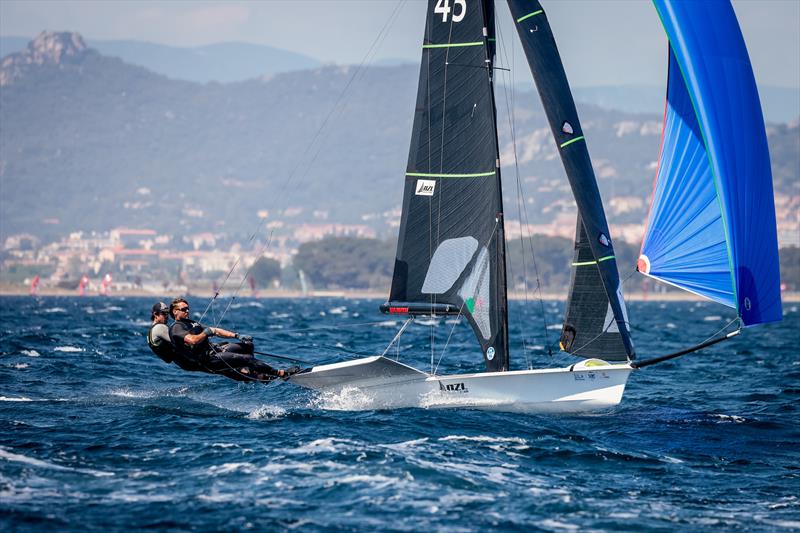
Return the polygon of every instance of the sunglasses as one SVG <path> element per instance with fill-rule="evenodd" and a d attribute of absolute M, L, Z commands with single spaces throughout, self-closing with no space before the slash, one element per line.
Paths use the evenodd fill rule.
<path fill-rule="evenodd" d="M 187 312 L 189 311 L 189 307 L 183 307 L 181 308 L 176 308 L 177 311 L 183 312 Z"/>

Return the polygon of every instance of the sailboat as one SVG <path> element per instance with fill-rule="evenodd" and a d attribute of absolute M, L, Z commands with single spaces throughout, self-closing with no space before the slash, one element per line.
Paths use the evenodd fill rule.
<path fill-rule="evenodd" d="M 518 412 L 591 412 L 620 404 L 631 371 L 706 347 L 736 335 L 744 327 L 782 319 L 774 205 L 766 132 L 747 50 L 729 1 L 688 2 L 653 0 L 669 41 L 669 73 L 663 137 L 651 209 L 638 267 L 643 274 L 736 309 L 739 328 L 677 353 L 643 359 L 636 357 L 613 244 L 584 135 L 551 28 L 538 0 L 508 0 L 509 6 L 577 204 L 578 212 L 570 288 L 559 348 L 583 359 L 565 368 L 510 370 L 502 183 L 494 92 L 495 50 L 494 3 L 490 0 L 429 0 L 410 152 L 406 172 L 398 245 L 389 300 L 380 307 L 384 313 L 409 317 L 394 340 L 416 316 L 456 316 L 465 318 L 474 333 L 483 356 L 486 372 L 449 375 L 423 372 L 384 354 L 314 367 L 291 378 L 296 385 L 328 393 L 357 392 L 369 408 L 434 407 L 465 407 Z"/>

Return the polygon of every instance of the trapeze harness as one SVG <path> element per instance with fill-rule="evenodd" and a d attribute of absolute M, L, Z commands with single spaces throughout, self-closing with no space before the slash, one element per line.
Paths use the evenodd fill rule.
<path fill-rule="evenodd" d="M 160 325 L 166 328 L 166 324 L 160 324 L 156 323 L 151 326 L 148 332 L 147 337 L 148 344 L 151 350 L 156 355 L 166 363 L 171 363 L 175 358 L 176 353 L 172 344 L 165 341 L 162 338 L 154 336 L 154 329 Z"/>

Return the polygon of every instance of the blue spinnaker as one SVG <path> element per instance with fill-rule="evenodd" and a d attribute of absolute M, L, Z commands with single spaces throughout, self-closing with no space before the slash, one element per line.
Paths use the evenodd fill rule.
<path fill-rule="evenodd" d="M 745 44 L 732 7 L 728 0 L 708 0 L 700 2 L 673 0 L 653 0 L 669 40 L 669 74 L 663 140 L 651 210 L 638 269 L 658 279 L 735 308 L 746 326 L 781 320 L 780 279 L 772 179 L 765 128 L 756 85 Z"/>

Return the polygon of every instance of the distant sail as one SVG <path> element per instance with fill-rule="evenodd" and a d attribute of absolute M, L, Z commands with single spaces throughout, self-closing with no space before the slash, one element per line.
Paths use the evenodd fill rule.
<path fill-rule="evenodd" d="M 772 179 L 767 141 L 757 88 L 744 41 L 732 7 L 727 0 L 708 0 L 701 2 L 654 0 L 655 5 L 669 40 L 669 69 L 662 144 L 652 203 L 638 266 L 640 271 L 652 277 L 736 309 L 745 325 L 781 320 L 780 279 Z"/>
<path fill-rule="evenodd" d="M 508 0 L 524 50 L 563 162 L 579 211 L 577 226 L 572 278 L 566 316 L 562 331 L 561 349 L 576 355 L 598 357 L 609 360 L 633 359 L 634 353 L 615 255 L 601 198 L 577 112 L 561 59 L 550 27 L 543 9 L 537 0 Z"/>
<path fill-rule="evenodd" d="M 387 312 L 464 314 L 481 344 L 488 371 L 508 370 L 508 343 L 503 212 L 492 78 L 492 62 L 495 49 L 493 3 L 488 1 L 473 2 L 429 0 L 415 115 L 407 169 L 397 252 L 389 302 L 382 308 Z"/>

